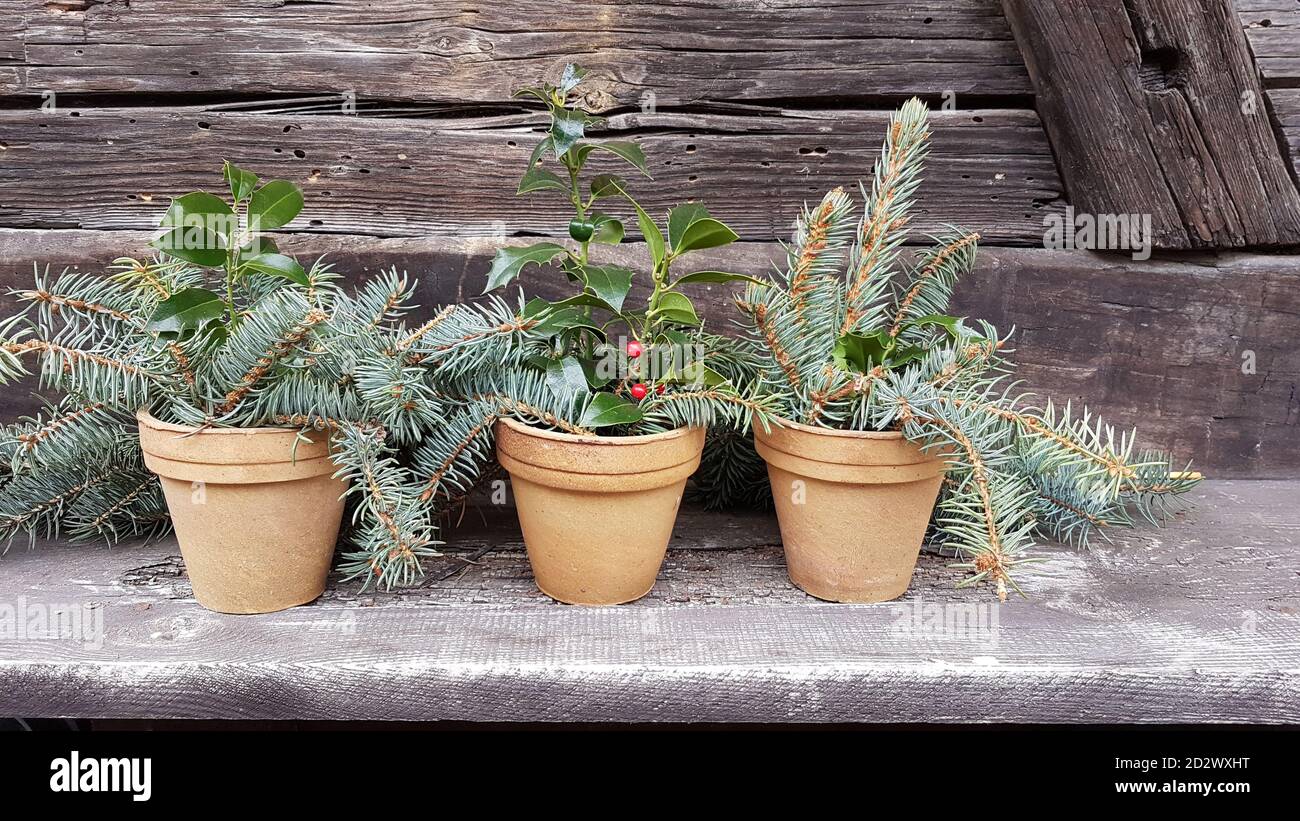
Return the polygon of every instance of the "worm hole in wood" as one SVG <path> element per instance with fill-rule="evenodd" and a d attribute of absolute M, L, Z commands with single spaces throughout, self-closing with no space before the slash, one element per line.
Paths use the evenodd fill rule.
<path fill-rule="evenodd" d="M 1142 49 L 1139 71 L 1139 79 L 1144 90 L 1156 93 L 1167 91 L 1181 87 L 1183 83 L 1181 74 L 1182 64 L 1182 53 L 1176 48 L 1167 46 L 1153 49 Z"/>

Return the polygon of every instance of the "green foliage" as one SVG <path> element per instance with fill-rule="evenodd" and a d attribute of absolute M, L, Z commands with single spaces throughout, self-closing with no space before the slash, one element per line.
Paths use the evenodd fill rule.
<path fill-rule="evenodd" d="M 197 426 L 285 426 L 329 432 L 340 472 L 349 482 L 350 533 L 349 572 L 386 585 L 409 582 L 436 545 L 433 508 L 421 499 L 403 450 L 439 427 L 445 411 L 420 360 L 434 353 L 468 368 L 479 357 L 504 356 L 498 325 L 516 316 L 499 303 L 459 312 L 446 329 L 408 329 L 403 322 L 414 284 L 393 272 L 376 277 L 351 294 L 341 290 L 327 264 L 304 269 L 257 232 L 289 223 L 302 209 L 301 191 L 284 180 L 260 184 L 256 175 L 227 163 L 224 172 L 233 203 L 202 192 L 176 198 L 163 218 L 158 260 L 117 259 L 105 275 L 38 273 L 32 288 L 14 292 L 24 309 L 0 323 L 0 382 L 11 382 L 31 372 L 65 398 L 38 416 L 9 425 L 0 437 L 0 539 L 57 534 L 110 541 L 162 532 L 169 526 L 157 480 L 143 466 L 134 425 L 135 410 L 145 407 L 162 420 Z M 452 335 L 481 333 L 477 347 Z"/>
<path fill-rule="evenodd" d="M 48 404 L 43 412 L 4 427 L 0 437 L 0 537 L 6 549 L 20 533 L 33 542 L 37 537 L 64 536 L 74 541 L 101 539 L 113 541 L 129 536 L 153 537 L 165 533 L 170 525 L 159 485 L 144 467 L 133 432 L 121 415 L 103 404 L 67 396 L 57 404 Z"/>
<path fill-rule="evenodd" d="M 225 162 L 222 173 L 231 191 L 231 204 L 208 192 L 194 192 L 175 198 L 161 221 L 161 234 L 153 243 L 163 257 L 221 271 L 225 286 L 224 304 L 216 304 L 223 298 L 207 290 L 191 294 L 186 288 L 172 292 L 149 321 L 155 330 L 179 337 L 202 331 L 208 323 L 224 320 L 230 330 L 242 319 L 235 300 L 235 289 L 241 280 L 255 274 L 282 278 L 306 288 L 312 284 L 302 266 L 291 257 L 278 253 L 273 243 L 262 232 L 287 225 L 304 209 L 303 193 L 295 184 L 281 179 L 262 183 L 255 173 Z"/>
<path fill-rule="evenodd" d="M 764 416 L 768 407 L 714 372 L 690 364 L 702 355 L 701 321 L 684 286 L 754 279 L 717 271 L 694 272 L 673 279 L 672 267 L 693 251 L 726 246 L 738 236 L 697 202 L 674 207 L 661 226 L 633 197 L 624 178 L 610 173 L 587 174 L 587 163 L 594 154 L 609 154 L 649 178 L 645 156 L 638 143 L 623 141 L 590 142 L 587 134 L 602 122 L 568 102 L 586 72 L 570 64 L 558 83 L 520 90 L 519 95 L 541 101 L 551 116 L 551 128 L 534 150 L 517 190 L 519 195 L 564 196 L 574 211 L 567 232 L 574 246 L 548 242 L 499 249 L 488 274 L 486 293 L 510 283 L 529 265 L 555 264 L 581 292 L 561 302 L 529 301 L 521 314 L 530 325 L 509 341 L 516 351 L 527 348 L 527 356 L 512 365 L 544 374 L 542 383 L 571 401 L 552 415 L 573 428 L 618 434 L 662 429 L 666 426 L 718 423 L 747 426 L 754 415 Z M 610 213 L 619 201 L 631 208 L 649 256 L 643 271 L 591 259 L 592 244 L 619 245 L 625 236 L 624 218 Z M 495 359 L 479 355 L 466 365 L 453 359 L 450 365 L 457 376 L 467 374 Z M 644 301 L 633 299 L 640 283 L 648 294 Z M 610 339 L 631 339 L 629 346 L 611 344 Z M 629 347 L 643 352 L 628 356 Z"/>
<path fill-rule="evenodd" d="M 1007 380 L 1012 365 L 1002 357 L 1006 339 L 985 321 L 974 328 L 947 312 L 954 285 L 974 267 L 978 235 L 950 228 L 934 239 L 932 246 L 908 262 L 902 253 L 929 137 L 926 107 L 914 98 L 893 116 L 859 219 L 854 224 L 852 198 L 838 188 L 800 215 L 785 268 L 771 286 L 750 284 L 738 304 L 750 333 L 750 355 L 741 358 L 731 377 L 736 385 L 752 384 L 756 401 L 772 402 L 781 417 L 806 424 L 850 430 L 898 430 L 925 449 L 946 454 L 950 464 L 934 523 L 946 546 L 955 550 L 972 574 L 967 583 L 990 581 L 1003 596 L 1026 549 L 1043 536 L 1086 545 L 1089 535 L 1142 517 L 1158 523 L 1179 507 L 1178 496 L 1195 485 L 1198 475 L 1174 469 L 1167 454 L 1134 452 L 1134 436 L 1119 433 L 1088 415 L 1029 405 Z M 746 448 L 720 439 L 706 458 L 702 478 L 715 493 L 740 499 L 763 482 Z"/>

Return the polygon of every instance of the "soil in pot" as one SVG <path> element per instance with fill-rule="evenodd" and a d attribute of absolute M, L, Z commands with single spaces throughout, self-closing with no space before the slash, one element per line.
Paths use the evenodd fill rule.
<path fill-rule="evenodd" d="M 327 436 L 313 434 L 305 442 L 294 428 L 196 428 L 161 422 L 143 410 L 137 416 L 145 463 L 160 479 L 195 597 L 202 606 L 219 612 L 243 614 L 273 612 L 308 602 L 323 593 L 340 526 L 346 482 L 332 477 L 336 468 L 330 459 Z"/>
<path fill-rule="evenodd" d="M 924 535 L 943 479 L 945 460 L 923 452 L 897 432 L 864 432 L 829 430 L 783 421 L 766 431 L 755 424 L 755 446 L 767 464 L 791 581 L 816 598 L 839 602 L 879 602 L 901 597 L 910 583 Z"/>
<path fill-rule="evenodd" d="M 644 596 L 653 587 L 669 542 L 686 481 L 699 464 L 705 436 L 704 428 L 685 428 L 665 433 L 624 437 L 579 436 L 537 429 L 508 418 L 496 423 L 497 458 L 510 475 L 515 502 L 529 558 L 539 588 L 554 599 L 570 604 L 607 605 L 629 602 Z"/>

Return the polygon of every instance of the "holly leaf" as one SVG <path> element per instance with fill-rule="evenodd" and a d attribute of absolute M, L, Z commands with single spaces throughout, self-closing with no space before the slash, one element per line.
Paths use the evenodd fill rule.
<path fill-rule="evenodd" d="M 549 106 L 552 102 L 552 98 L 551 94 L 552 88 L 548 85 L 544 85 L 540 87 L 527 87 L 521 88 L 513 92 L 511 96 L 514 98 L 530 96 Z"/>
<path fill-rule="evenodd" d="M 627 184 L 620 176 L 608 174 L 601 174 L 594 177 L 590 185 L 590 192 L 593 199 L 597 199 L 622 194 Z"/>
<path fill-rule="evenodd" d="M 770 285 L 767 281 L 746 275 L 719 271 L 699 271 L 684 275 L 671 284 L 672 289 L 685 284 L 712 283 L 724 283 L 742 281 L 765 286 Z"/>
<path fill-rule="evenodd" d="M 576 87 L 587 74 L 586 70 L 574 64 L 571 63 L 566 65 L 561 76 L 558 87 L 561 92 L 567 95 L 572 89 Z"/>
<path fill-rule="evenodd" d="M 233 198 L 236 203 L 241 202 L 251 194 L 259 181 L 259 177 L 255 173 L 241 169 L 230 162 L 225 160 L 223 167 L 223 177 L 227 181 Z"/>
<path fill-rule="evenodd" d="M 899 348 L 888 358 L 887 366 L 891 368 L 898 368 L 917 360 L 924 358 L 927 353 L 927 349 L 921 346 L 906 346 L 908 347 Z"/>
<path fill-rule="evenodd" d="M 627 141 L 608 141 L 610 142 L 590 143 L 586 147 L 588 151 L 595 150 L 605 151 L 614 154 L 638 169 L 647 177 L 651 177 L 647 169 L 647 160 L 643 150 L 638 143 Z"/>
<path fill-rule="evenodd" d="M 236 216 L 225 200 L 205 192 L 194 192 L 174 199 L 160 222 L 160 226 L 166 232 L 151 242 L 152 246 L 169 256 L 206 267 L 218 267 L 225 263 L 227 238 L 234 232 Z"/>
<path fill-rule="evenodd" d="M 487 283 L 483 293 L 487 293 L 508 283 L 518 276 L 521 270 L 529 264 L 545 264 L 568 252 L 564 247 L 552 242 L 543 242 L 528 246 L 500 248 L 495 254 L 491 268 L 488 274 Z"/>
<path fill-rule="evenodd" d="M 253 257 L 261 254 L 272 253 L 278 253 L 278 247 L 274 240 L 268 236 L 263 235 L 252 238 L 250 241 L 240 248 L 241 257 Z"/>
<path fill-rule="evenodd" d="M 588 116 L 584 111 L 562 108 L 553 108 L 550 137 L 557 159 L 561 158 L 573 148 L 584 135 L 585 126 L 588 120 Z"/>
<path fill-rule="evenodd" d="M 962 318 L 948 315 L 927 315 L 906 322 L 904 326 L 908 328 L 919 327 L 942 327 L 953 340 L 959 338 Z"/>
<path fill-rule="evenodd" d="M 146 330 L 161 333 L 179 334 L 189 331 L 199 329 L 210 322 L 218 320 L 225 314 L 225 304 L 219 295 L 203 288 L 188 288 L 175 293 L 157 305 L 146 326 Z"/>
<path fill-rule="evenodd" d="M 529 169 L 535 168 L 546 150 L 552 147 L 553 143 L 551 136 L 547 136 L 536 145 L 531 153 L 528 165 Z"/>
<path fill-rule="evenodd" d="M 607 392 L 595 393 L 587 406 L 579 422 L 580 427 L 597 428 L 638 422 L 644 417 L 638 405 Z"/>
<path fill-rule="evenodd" d="M 539 323 L 530 330 L 536 334 L 549 336 L 588 321 L 582 311 L 578 309 L 562 309 L 545 314 Z"/>
<path fill-rule="evenodd" d="M 616 311 L 620 312 L 631 286 L 633 272 L 628 269 L 612 265 L 604 266 L 588 266 L 583 269 L 585 284 L 597 296 Z"/>
<path fill-rule="evenodd" d="M 534 334 L 553 335 L 574 328 L 586 328 L 599 331 L 588 315 L 585 304 L 574 303 L 573 299 L 552 303 L 540 298 L 534 298 L 526 303 L 521 313 L 524 318 L 533 318 L 541 320 L 529 330 Z M 595 304 L 604 305 L 594 297 L 589 297 Z"/>
<path fill-rule="evenodd" d="M 887 332 L 882 330 L 869 335 L 845 334 L 838 339 L 833 351 L 833 358 L 837 366 L 842 370 L 860 373 L 865 373 L 877 365 L 884 364 L 886 352 L 890 339 Z"/>
<path fill-rule="evenodd" d="M 738 239 L 738 235 L 723 223 L 711 217 L 703 206 L 695 203 L 674 207 L 669 214 L 669 244 L 675 255 L 695 250 L 724 246 Z"/>
<path fill-rule="evenodd" d="M 598 390 L 611 382 L 611 378 L 602 376 L 600 372 L 600 363 L 595 359 L 583 357 L 579 359 L 580 363 L 589 386 L 593 390 Z"/>
<path fill-rule="evenodd" d="M 730 384 L 727 377 L 708 367 L 701 360 L 695 360 L 684 367 L 680 373 L 671 373 L 665 378 L 672 381 L 688 383 L 696 387 L 718 387 Z"/>
<path fill-rule="evenodd" d="M 520 195 L 541 190 L 555 190 L 568 191 L 568 185 L 556 174 L 548 170 L 532 166 L 523 176 L 518 186 L 516 194 Z"/>
<path fill-rule="evenodd" d="M 599 212 L 592 212 L 592 219 L 595 229 L 592 237 L 592 241 L 603 244 L 614 245 L 621 243 L 625 232 L 624 224 L 619 220 Z"/>
<path fill-rule="evenodd" d="M 294 258 L 278 253 L 262 253 L 241 262 L 242 267 L 264 274 L 281 278 L 288 280 L 303 287 L 310 287 L 310 281 L 302 266 Z"/>
<path fill-rule="evenodd" d="M 271 180 L 253 193 L 248 206 L 249 229 L 254 232 L 282 227 L 292 221 L 302 210 L 304 203 L 303 193 L 299 187 L 292 183 L 284 180 Z"/>
<path fill-rule="evenodd" d="M 684 295 L 676 292 L 669 292 L 661 295 L 656 314 L 665 321 L 683 325 L 699 325 L 700 321 L 692 303 L 690 299 Z"/>
<path fill-rule="evenodd" d="M 634 208 L 637 214 L 638 226 L 647 244 L 656 268 L 660 267 L 666 256 L 666 249 L 663 234 L 648 213 L 624 190 L 620 189 L 625 197 Z"/>
<path fill-rule="evenodd" d="M 692 222 L 709 217 L 707 210 L 701 203 L 687 203 L 670 209 L 668 221 L 669 235 L 669 242 L 671 247 L 676 247 L 680 242 L 686 230 Z"/>
<path fill-rule="evenodd" d="M 545 381 L 547 386 L 556 397 L 562 399 L 570 399 L 576 395 L 586 395 L 589 391 L 588 380 L 581 364 L 576 357 L 568 356 L 561 359 L 550 359 L 547 364 Z"/>
<path fill-rule="evenodd" d="M 692 344 L 691 337 L 687 334 L 681 331 L 673 329 L 663 329 L 657 336 L 657 342 L 664 343 L 679 347 L 683 349 Z"/>
<path fill-rule="evenodd" d="M 621 315 L 621 311 L 608 303 L 603 298 L 591 293 L 582 293 L 555 303 L 556 306 L 575 306 L 590 307 L 602 309 L 616 315 Z"/>

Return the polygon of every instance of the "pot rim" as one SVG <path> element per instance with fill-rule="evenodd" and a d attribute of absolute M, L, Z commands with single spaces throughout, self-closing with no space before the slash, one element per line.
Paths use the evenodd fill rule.
<path fill-rule="evenodd" d="M 901 431 L 859 431 L 827 428 L 807 425 L 784 418 L 773 416 L 771 420 L 774 427 L 782 427 L 806 433 L 837 437 L 859 439 L 894 440 L 906 438 Z M 755 422 L 754 427 L 756 431 L 762 427 L 760 422 Z"/>
<path fill-rule="evenodd" d="M 257 433 L 275 433 L 298 432 L 303 428 L 290 426 L 278 427 L 266 426 L 250 427 L 224 426 L 202 427 L 165 422 L 154 417 L 147 408 L 141 408 L 136 413 L 137 421 L 155 430 L 185 434 L 214 435 L 231 435 Z"/>
<path fill-rule="evenodd" d="M 694 428 L 687 426 L 664 432 L 623 436 L 578 435 L 559 431 L 550 431 L 527 424 L 513 418 L 504 416 L 499 418 L 498 422 L 521 434 L 538 438 L 573 444 L 585 444 L 605 446 L 630 446 L 678 439 L 689 435 Z"/>

